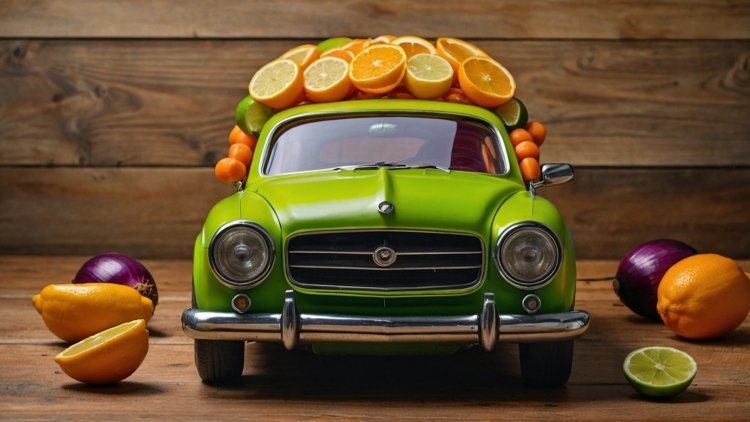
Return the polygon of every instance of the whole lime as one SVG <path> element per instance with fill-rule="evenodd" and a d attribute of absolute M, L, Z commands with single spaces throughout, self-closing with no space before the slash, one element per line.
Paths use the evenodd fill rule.
<path fill-rule="evenodd" d="M 254 100 L 252 96 L 248 96 L 244 98 L 237 104 L 235 112 L 235 121 L 242 131 L 248 134 L 252 134 L 256 136 L 260 131 L 265 123 L 271 116 L 273 113 L 273 109 Z"/>

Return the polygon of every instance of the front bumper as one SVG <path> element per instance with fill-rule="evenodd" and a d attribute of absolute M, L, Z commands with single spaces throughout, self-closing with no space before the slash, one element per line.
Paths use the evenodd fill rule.
<path fill-rule="evenodd" d="M 513 314 L 497 314 L 493 294 L 486 292 L 481 310 L 478 314 L 457 316 L 401 316 L 397 317 L 361 316 L 298 313 L 292 291 L 287 291 L 282 312 L 270 314 L 241 314 L 229 312 L 213 312 L 187 308 L 182 315 L 182 327 L 188 336 L 195 339 L 271 342 L 280 342 L 290 351 L 300 344 L 309 344 L 325 342 L 385 343 L 442 343 L 481 344 L 486 351 L 492 350 L 497 342 L 527 343 L 571 340 L 580 336 L 589 328 L 589 316 L 587 312 L 578 310 L 560 313 L 535 315 Z"/>

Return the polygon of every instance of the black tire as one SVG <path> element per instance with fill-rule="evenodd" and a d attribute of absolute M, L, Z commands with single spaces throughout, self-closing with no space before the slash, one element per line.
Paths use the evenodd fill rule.
<path fill-rule="evenodd" d="M 542 343 L 519 344 L 519 349 L 521 372 L 524 382 L 528 385 L 534 387 L 558 387 L 564 385 L 568 380 L 571 372 L 573 356 L 574 343 L 571 339 L 570 341 Z"/>
<path fill-rule="evenodd" d="M 241 377 L 244 365 L 244 341 L 226 341 L 200 340 L 196 339 L 194 343 L 195 359 L 196 368 L 202 380 L 207 383 L 212 384 L 223 384 L 235 382 Z"/>

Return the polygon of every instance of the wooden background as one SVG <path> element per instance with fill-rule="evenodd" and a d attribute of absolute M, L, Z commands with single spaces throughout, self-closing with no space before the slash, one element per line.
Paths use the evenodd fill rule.
<path fill-rule="evenodd" d="M 292 46 L 333 36 L 372 37 L 383 34 L 462 37 L 472 41 L 504 64 L 517 78 L 519 96 L 528 106 L 532 118 L 547 124 L 549 136 L 542 153 L 542 162 L 571 162 L 577 170 L 574 182 L 542 191 L 559 205 L 573 229 L 579 258 L 616 258 L 640 242 L 657 237 L 671 237 L 691 243 L 700 250 L 722 253 L 740 259 L 750 255 L 750 1 L 686 0 L 557 1 L 551 0 L 478 0 L 467 2 L 424 0 L 224 1 L 134 0 L 3 0 L 0 4 L 0 254 L 94 254 L 108 249 L 150 258 L 190 258 L 194 239 L 211 204 L 232 190 L 213 180 L 212 165 L 225 153 L 236 102 L 246 95 L 246 86 L 254 71 Z"/>

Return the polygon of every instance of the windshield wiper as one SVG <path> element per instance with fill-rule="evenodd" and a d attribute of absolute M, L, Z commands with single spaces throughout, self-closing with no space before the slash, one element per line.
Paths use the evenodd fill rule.
<path fill-rule="evenodd" d="M 389 170 L 412 169 L 437 169 L 442 171 L 449 172 L 447 168 L 440 167 L 432 164 L 423 164 L 409 165 L 401 163 L 381 161 L 380 162 L 350 166 L 338 167 L 334 168 L 334 170 L 340 170 L 344 169 L 353 170 L 375 170 L 379 168 L 388 168 Z"/>

